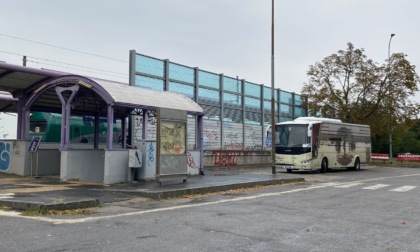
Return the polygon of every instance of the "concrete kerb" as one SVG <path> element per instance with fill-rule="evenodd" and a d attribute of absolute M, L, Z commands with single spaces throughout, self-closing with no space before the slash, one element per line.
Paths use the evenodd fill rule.
<path fill-rule="evenodd" d="M 305 178 L 294 178 L 290 179 L 268 180 L 262 181 L 244 182 L 232 184 L 220 185 L 206 186 L 202 187 L 190 188 L 176 189 L 155 191 L 149 192 L 151 191 L 122 190 L 110 189 L 109 191 L 127 194 L 158 200 L 188 195 L 192 195 L 221 192 L 231 190 L 251 188 L 257 186 L 266 186 L 293 183 L 305 182 Z"/>
<path fill-rule="evenodd" d="M 0 206 L 4 207 L 8 207 L 15 210 L 32 211 L 41 211 L 60 210 L 58 211 L 65 210 L 71 210 L 87 208 L 96 207 L 100 205 L 99 199 L 85 199 L 81 200 L 78 200 L 60 203 L 56 203 L 34 202 L 28 202 L 13 200 L 0 200 Z"/>

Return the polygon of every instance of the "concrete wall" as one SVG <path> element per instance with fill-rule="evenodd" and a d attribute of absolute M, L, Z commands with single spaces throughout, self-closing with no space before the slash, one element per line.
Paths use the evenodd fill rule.
<path fill-rule="evenodd" d="M 60 175 L 60 166 L 61 152 L 57 149 L 39 149 L 36 154 L 35 152 L 32 157 L 33 167 L 33 174 L 37 174 L 39 176 L 43 176 Z M 36 166 L 37 160 L 38 157 L 38 167 Z M 35 169 L 38 168 L 37 170 Z"/>
<path fill-rule="evenodd" d="M 104 178 L 103 183 L 108 184 L 118 183 L 123 182 L 127 182 L 131 176 L 131 171 L 128 167 L 128 150 L 106 150 L 104 160 Z M 130 171 L 130 176 L 127 175 Z"/>
<path fill-rule="evenodd" d="M 199 175 L 200 161 L 200 151 L 196 150 L 191 150 L 187 151 L 187 171 L 188 175 Z"/>
<path fill-rule="evenodd" d="M 70 180 L 82 181 L 91 182 L 97 182 L 104 183 L 105 150 L 61 150 L 60 171 L 60 179 L 65 181 Z"/>
<path fill-rule="evenodd" d="M 22 176 L 30 176 L 30 160 L 31 154 L 27 151 L 28 147 L 29 141 L 23 140 L 0 140 L 0 172 L 10 174 L 14 174 Z"/>
<path fill-rule="evenodd" d="M 60 162 L 61 158 L 60 143 L 47 143 L 41 142 L 37 151 L 33 153 L 29 153 L 30 157 L 29 158 L 30 162 L 32 162 L 32 176 L 60 176 Z"/>
<path fill-rule="evenodd" d="M 264 165 L 271 164 L 271 151 L 247 151 L 239 150 L 235 151 L 229 150 L 215 150 L 211 151 L 207 150 L 209 151 L 204 151 L 204 164 L 205 168 L 208 167 L 236 167 L 258 165 Z"/>

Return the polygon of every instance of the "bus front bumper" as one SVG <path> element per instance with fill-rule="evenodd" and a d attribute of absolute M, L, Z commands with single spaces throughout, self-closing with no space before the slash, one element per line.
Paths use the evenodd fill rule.
<path fill-rule="evenodd" d="M 306 171 L 313 170 L 312 168 L 304 166 L 289 165 L 285 164 L 277 164 L 277 166 L 282 168 L 287 171 Z"/>

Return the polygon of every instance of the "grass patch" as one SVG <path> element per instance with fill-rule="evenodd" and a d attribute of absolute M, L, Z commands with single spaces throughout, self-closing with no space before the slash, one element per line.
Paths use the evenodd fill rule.
<path fill-rule="evenodd" d="M 0 210 L 5 211 L 12 211 L 13 209 L 11 207 L 5 206 L 0 206 Z"/>
<path fill-rule="evenodd" d="M 24 216 L 45 216 L 43 215 L 54 216 L 73 215 L 89 215 L 93 213 L 93 210 L 90 208 L 85 208 L 84 209 L 80 209 L 60 210 L 31 210 L 23 211 L 21 214 Z"/>

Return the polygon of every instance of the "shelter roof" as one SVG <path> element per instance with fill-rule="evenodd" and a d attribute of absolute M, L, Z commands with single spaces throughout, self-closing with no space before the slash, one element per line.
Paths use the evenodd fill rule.
<path fill-rule="evenodd" d="M 106 116 L 106 107 L 109 103 L 114 106 L 114 113 L 118 116 L 127 115 L 131 110 L 136 109 L 172 108 L 173 109 L 185 110 L 190 114 L 204 114 L 203 109 L 199 105 L 189 98 L 183 95 L 177 93 L 165 91 L 158 91 L 129 86 L 128 84 L 70 74 L 56 71 L 19 66 L 0 62 L 0 112 L 17 112 L 17 97 L 24 95 L 30 96 L 40 90 L 39 95 L 34 101 L 31 107 L 31 111 L 40 111 L 61 113 L 61 103 L 53 87 L 59 85 L 64 87 L 78 84 L 80 86 L 72 112 L 72 114 Z"/>

